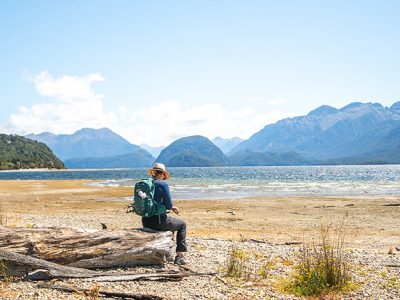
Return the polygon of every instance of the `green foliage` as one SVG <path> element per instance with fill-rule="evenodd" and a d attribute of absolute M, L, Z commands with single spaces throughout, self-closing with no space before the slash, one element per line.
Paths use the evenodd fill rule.
<path fill-rule="evenodd" d="M 59 169 L 65 168 L 64 165 L 45 144 L 16 135 L 12 135 L 0 134 L 0 170 L 10 170 L 42 168 Z"/>
<path fill-rule="evenodd" d="M 270 270 L 274 268 L 276 262 L 265 258 L 264 255 L 253 251 L 245 250 L 239 248 L 234 246 L 230 249 L 224 265 L 221 270 L 224 274 L 234 281 L 249 280 L 255 281 L 259 284 L 269 276 Z"/>
<path fill-rule="evenodd" d="M 346 157 L 334 159 L 330 159 L 317 164 L 326 165 L 371 165 L 394 164 L 400 164 L 400 148 L 396 148 L 378 154 L 356 157 Z"/>
<path fill-rule="evenodd" d="M 192 136 L 179 139 L 175 141 L 170 145 L 161 151 L 160 155 L 157 159 L 157 162 L 163 163 L 167 166 L 170 166 L 169 163 L 176 156 L 184 152 L 189 150 L 198 152 L 199 154 L 208 158 L 213 161 L 220 163 L 220 165 L 229 165 L 229 161 L 222 151 L 213 143 L 208 139 L 202 136 Z M 194 165 L 184 165 L 187 167 L 190 167 Z M 180 159 L 179 157 L 176 159 Z"/>
<path fill-rule="evenodd" d="M 231 249 L 228 257 L 226 263 L 225 271 L 227 275 L 237 278 L 238 278 L 242 277 L 245 273 L 245 264 L 249 257 L 250 256 L 243 251 L 236 248 L 232 248 L 234 249 Z"/>
<path fill-rule="evenodd" d="M 231 165 L 236 166 L 287 166 L 308 165 L 311 163 L 299 156 L 296 152 L 279 153 L 257 152 L 250 149 L 246 149 L 237 152 L 230 156 L 229 158 Z"/>
<path fill-rule="evenodd" d="M 349 264 L 344 247 L 344 235 L 341 227 L 335 232 L 335 236 L 330 240 L 331 225 L 321 227 L 321 240 L 318 246 L 314 241 L 311 246 L 304 246 L 300 255 L 297 267 L 298 271 L 289 282 L 285 284 L 284 289 L 288 292 L 305 296 L 318 296 L 327 294 L 333 291 L 342 291 L 349 287 L 350 279 L 350 269 Z"/>
<path fill-rule="evenodd" d="M 187 150 L 185 151 L 180 153 L 176 155 L 170 160 L 166 163 L 167 166 L 172 167 L 213 167 L 224 166 L 224 164 L 220 163 L 205 156 L 193 150 Z"/>
<path fill-rule="evenodd" d="M 13 278 L 13 271 L 11 271 L 15 269 L 15 266 L 11 263 L 6 261 L 0 260 L 0 274 L 3 280 L 4 285 L 7 286 L 12 282 Z"/>
<path fill-rule="evenodd" d="M 67 168 L 76 169 L 90 169 L 113 168 L 128 168 L 145 167 L 149 167 L 153 165 L 154 159 L 148 151 L 144 150 L 139 150 L 134 152 L 125 154 L 107 157 L 98 157 L 76 158 L 65 160 L 65 164 Z"/>

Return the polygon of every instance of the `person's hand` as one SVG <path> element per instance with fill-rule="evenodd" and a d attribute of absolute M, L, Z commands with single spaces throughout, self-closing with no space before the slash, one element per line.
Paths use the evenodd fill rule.
<path fill-rule="evenodd" d="M 179 215 L 179 209 L 175 206 L 174 205 L 171 209 L 172 211 L 178 215 Z"/>

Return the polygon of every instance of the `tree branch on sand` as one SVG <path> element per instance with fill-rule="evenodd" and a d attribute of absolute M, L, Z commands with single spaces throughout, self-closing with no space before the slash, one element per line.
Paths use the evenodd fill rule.
<path fill-rule="evenodd" d="M 157 273 L 107 273 L 92 269 L 120 267 L 127 267 L 139 265 L 164 264 L 170 256 L 174 245 L 171 232 L 159 232 L 151 230 L 137 229 L 123 229 L 91 231 L 91 232 L 68 228 L 23 228 L 0 226 L 0 261 L 5 264 L 13 276 L 20 277 L 26 280 L 51 280 L 57 278 L 81 278 L 97 283 L 95 291 L 83 288 L 49 284 L 38 284 L 38 288 L 54 289 L 66 292 L 74 292 L 88 295 L 94 292 L 98 295 L 136 299 L 158 300 L 164 298 L 154 295 L 149 295 L 108 291 L 102 291 L 97 284 L 99 282 L 131 281 L 151 278 L 180 279 L 189 276 L 216 275 L 213 273 L 197 273 L 188 268 L 183 269 L 187 272 Z"/>
<path fill-rule="evenodd" d="M 147 300 L 159 300 L 163 299 L 162 297 L 151 295 L 138 294 L 130 293 L 114 292 L 98 290 L 98 294 L 101 295 L 113 297 L 117 297 L 134 299 Z M 58 286 L 56 285 L 41 284 L 37 285 L 38 288 L 42 288 L 53 289 L 65 292 L 73 292 L 71 293 L 77 292 L 86 293 L 91 292 L 89 291 L 91 290 L 78 287 L 71 287 L 63 285 Z"/>
<path fill-rule="evenodd" d="M 172 239 L 173 235 L 171 232 L 161 232 L 144 229 L 122 229 L 87 231 L 78 229 L 54 227 L 46 228 L 24 228 L 0 226 L 0 248 L 3 249 L 71 267 L 76 267 L 90 269 L 121 267 L 130 267 L 138 265 L 161 265 L 165 263 L 167 258 L 171 256 L 174 244 Z"/>

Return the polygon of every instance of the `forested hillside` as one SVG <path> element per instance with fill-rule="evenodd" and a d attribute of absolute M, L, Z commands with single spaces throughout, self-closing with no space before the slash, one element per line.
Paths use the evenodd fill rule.
<path fill-rule="evenodd" d="M 0 134 L 0 169 L 3 170 L 24 169 L 45 168 L 54 169 L 52 168 L 60 169 L 65 168 L 64 165 L 45 144 L 16 135 L 12 135 Z"/>
<path fill-rule="evenodd" d="M 115 156 L 107 157 L 99 157 L 77 158 L 73 158 L 65 161 L 65 167 L 72 169 L 93 169 L 116 168 L 135 168 L 144 167 L 148 168 L 152 166 L 155 158 L 146 150 L 142 149 L 134 152 Z"/>
<path fill-rule="evenodd" d="M 170 144 L 169 146 L 162 150 L 156 161 L 170 167 L 190 167 L 195 166 L 199 167 L 220 166 L 226 166 L 230 164 L 228 159 L 218 147 L 207 138 L 202 136 L 197 135 L 195 136 L 185 137 L 177 140 Z"/>

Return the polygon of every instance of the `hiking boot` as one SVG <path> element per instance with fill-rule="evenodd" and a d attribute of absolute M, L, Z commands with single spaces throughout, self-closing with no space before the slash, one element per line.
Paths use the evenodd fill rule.
<path fill-rule="evenodd" d="M 187 264 L 187 263 L 183 256 L 182 257 L 176 256 L 175 259 L 174 264 L 180 265 L 184 265 Z"/>

